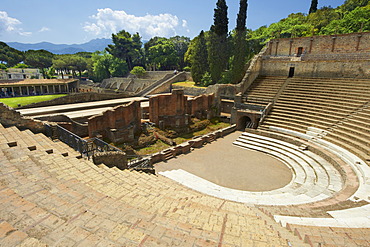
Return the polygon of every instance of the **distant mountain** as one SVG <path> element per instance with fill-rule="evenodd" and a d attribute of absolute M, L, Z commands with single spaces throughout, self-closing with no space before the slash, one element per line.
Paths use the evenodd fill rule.
<path fill-rule="evenodd" d="M 72 45 L 64 44 L 55 44 L 47 42 L 43 42 L 34 44 L 21 43 L 17 42 L 11 42 L 7 43 L 9 46 L 21 51 L 34 50 L 38 50 L 42 49 L 46 50 L 55 54 L 73 54 L 79 52 L 90 52 L 101 51 L 105 49 L 108 45 L 112 43 L 111 39 L 107 39 L 101 38 L 103 39 L 94 39 L 86 43 L 80 44 L 70 44 Z"/>

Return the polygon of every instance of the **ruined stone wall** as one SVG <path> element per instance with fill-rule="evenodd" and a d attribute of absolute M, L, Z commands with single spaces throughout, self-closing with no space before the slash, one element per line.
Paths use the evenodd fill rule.
<path fill-rule="evenodd" d="M 89 136 L 92 137 L 99 135 L 103 135 L 103 138 L 107 138 L 115 142 L 123 142 L 133 140 L 135 134 L 140 130 L 141 124 L 141 113 L 140 102 L 136 101 L 132 101 L 127 105 L 122 105 L 106 111 L 99 115 L 94 116 L 89 118 L 88 121 Z M 129 129 L 129 133 L 127 132 Z"/>
<path fill-rule="evenodd" d="M 319 36 L 307 37 L 295 38 L 275 39 L 270 41 L 268 48 L 267 55 L 278 56 L 288 56 L 293 55 L 298 53 L 299 47 L 303 47 L 302 52 L 304 54 L 315 54 L 322 55 L 320 54 L 341 53 L 370 53 L 370 32 L 366 32 L 364 33 L 358 33 L 335 35 Z"/>
<path fill-rule="evenodd" d="M 215 95 L 213 94 L 209 94 L 211 95 L 201 95 L 189 100 L 188 101 L 187 108 L 187 113 L 192 116 L 194 116 L 200 119 L 209 119 L 215 116 L 214 103 Z"/>
<path fill-rule="evenodd" d="M 184 86 L 172 85 L 172 90 L 176 89 L 183 90 L 185 95 L 198 96 L 206 93 L 207 88 L 203 87 L 188 87 Z"/>
<path fill-rule="evenodd" d="M 33 132 L 36 133 L 45 133 L 45 128 L 44 124 L 40 121 L 31 119 L 32 118 L 24 117 L 18 112 L 17 112 L 11 108 L 7 107 L 7 106 L 0 102 L 0 123 L 5 127 L 15 126 L 22 130 L 29 129 Z"/>
<path fill-rule="evenodd" d="M 302 61 L 298 62 L 284 61 L 279 61 L 265 60 L 263 63 L 263 67 L 261 75 L 272 76 L 288 76 L 290 67 L 294 67 L 295 71 L 295 76 L 300 77 L 316 77 L 339 78 L 343 77 L 346 78 L 357 78 L 370 79 L 370 60 L 350 61 L 337 61 L 333 60 L 323 61 Z"/>
<path fill-rule="evenodd" d="M 294 76 L 303 77 L 323 77 L 336 78 L 340 77 L 370 79 L 370 32 L 365 33 L 358 33 L 337 35 L 306 37 L 290 39 L 278 39 L 270 41 L 268 45 L 267 51 L 262 60 L 262 66 L 261 75 L 272 76 L 288 76 L 290 68 L 294 68 Z"/>
<path fill-rule="evenodd" d="M 187 98 L 182 90 L 173 90 L 171 94 L 163 94 L 154 96 L 149 99 L 149 117 L 150 121 L 161 127 L 182 127 L 188 125 L 191 117 L 187 113 Z"/>

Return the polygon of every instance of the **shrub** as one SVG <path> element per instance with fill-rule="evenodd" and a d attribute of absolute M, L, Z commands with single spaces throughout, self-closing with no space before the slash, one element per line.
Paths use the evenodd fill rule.
<path fill-rule="evenodd" d="M 199 131 L 204 129 L 209 125 L 210 125 L 211 122 L 208 120 L 204 120 L 196 122 L 194 124 L 190 125 L 190 131 L 194 132 Z"/>
<path fill-rule="evenodd" d="M 191 67 L 187 66 L 183 68 L 184 71 L 189 72 L 191 71 Z"/>
<path fill-rule="evenodd" d="M 143 67 L 139 66 L 135 66 L 130 72 L 130 73 L 135 75 L 140 78 L 141 77 L 142 77 L 146 74 L 146 70 Z"/>
<path fill-rule="evenodd" d="M 203 76 L 201 80 L 201 82 L 200 86 L 207 87 L 211 84 L 212 84 L 212 78 L 209 72 L 206 72 Z"/>

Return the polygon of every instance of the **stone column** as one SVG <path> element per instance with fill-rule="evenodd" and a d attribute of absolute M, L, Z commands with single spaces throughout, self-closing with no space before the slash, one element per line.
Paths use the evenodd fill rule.
<path fill-rule="evenodd" d="M 29 91 L 29 87 L 27 85 L 26 88 L 28 97 L 30 95 Z"/>
<path fill-rule="evenodd" d="M 23 95 L 22 91 L 22 87 L 21 86 L 19 87 L 20 91 L 20 95 L 22 96 Z"/>

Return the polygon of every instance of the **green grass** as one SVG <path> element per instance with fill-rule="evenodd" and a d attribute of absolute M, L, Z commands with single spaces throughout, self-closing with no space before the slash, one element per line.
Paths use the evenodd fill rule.
<path fill-rule="evenodd" d="M 148 147 L 143 148 L 138 150 L 136 150 L 138 155 L 146 155 L 153 154 L 168 148 L 171 146 L 165 143 L 160 140 L 159 139 L 156 143 Z"/>
<path fill-rule="evenodd" d="M 206 88 L 204 87 L 197 86 L 196 87 L 195 82 L 191 81 L 182 81 L 184 82 L 179 82 L 173 83 L 173 85 L 187 87 L 203 88 Z"/>
<path fill-rule="evenodd" d="M 57 98 L 62 97 L 67 95 L 65 94 L 59 94 L 57 95 L 48 95 L 36 96 L 18 97 L 4 98 L 0 98 L 0 102 L 1 102 L 9 106 L 10 107 L 14 108 L 18 107 L 18 103 L 19 104 L 22 106 L 34 103 L 51 100 Z"/>
<path fill-rule="evenodd" d="M 193 137 L 205 135 L 214 131 L 228 127 L 230 124 L 222 122 L 215 122 L 211 124 L 207 126 L 208 127 L 204 129 L 196 132 L 184 134 L 174 139 L 174 141 L 177 143 L 175 144 L 180 144 L 193 138 Z"/>

